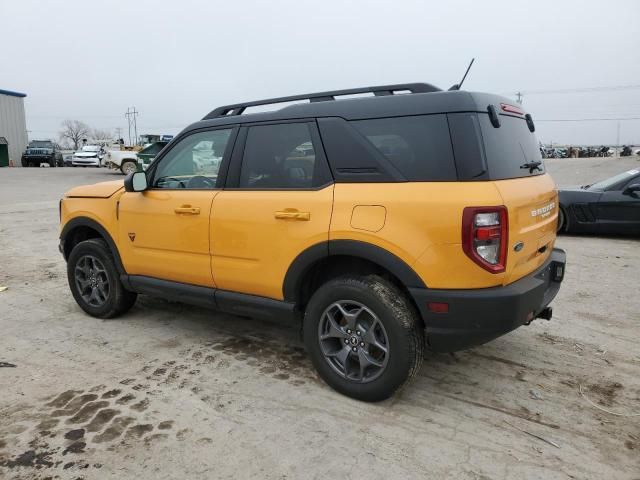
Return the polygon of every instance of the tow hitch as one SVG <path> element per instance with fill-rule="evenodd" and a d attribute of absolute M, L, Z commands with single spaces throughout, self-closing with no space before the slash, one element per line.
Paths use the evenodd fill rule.
<path fill-rule="evenodd" d="M 540 319 L 550 320 L 552 319 L 553 311 L 552 307 L 548 306 L 549 307 L 546 307 L 538 314 L 536 318 L 542 318 Z"/>

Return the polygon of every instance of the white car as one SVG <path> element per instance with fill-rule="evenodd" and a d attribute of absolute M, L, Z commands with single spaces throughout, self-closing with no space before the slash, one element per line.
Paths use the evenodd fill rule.
<path fill-rule="evenodd" d="M 82 147 L 82 149 L 74 153 L 71 162 L 72 166 L 75 167 L 81 166 L 86 167 L 90 166 L 98 168 L 102 166 L 102 147 L 94 145 L 88 145 Z"/>

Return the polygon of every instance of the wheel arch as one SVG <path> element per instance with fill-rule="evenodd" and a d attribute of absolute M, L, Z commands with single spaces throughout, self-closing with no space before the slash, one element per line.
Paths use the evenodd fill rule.
<path fill-rule="evenodd" d="M 283 284 L 283 295 L 285 301 L 294 303 L 300 307 L 304 307 L 315 289 L 320 285 L 331 278 L 345 274 L 353 273 L 366 274 L 379 274 L 389 278 L 406 293 L 409 300 L 413 303 L 413 299 L 409 292 L 408 288 L 426 288 L 425 284 L 415 271 L 405 262 L 394 254 L 378 246 L 365 242 L 350 240 L 332 240 L 311 246 L 297 256 L 288 269 Z"/>
<path fill-rule="evenodd" d="M 60 235 L 61 249 L 63 256 L 67 260 L 74 246 L 80 242 L 92 238 L 102 238 L 107 244 L 114 258 L 117 270 L 121 274 L 125 274 L 126 272 L 122 263 L 116 244 L 106 228 L 96 221 L 87 217 L 76 217 L 67 222 Z"/>

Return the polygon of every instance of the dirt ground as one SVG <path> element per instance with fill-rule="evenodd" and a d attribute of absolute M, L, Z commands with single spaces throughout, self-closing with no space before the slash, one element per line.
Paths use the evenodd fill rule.
<path fill-rule="evenodd" d="M 636 239 L 563 236 L 556 243 L 568 252 L 567 276 L 554 305 L 553 321 L 538 320 L 486 345 L 455 354 L 428 354 L 418 378 L 391 400 L 378 404 L 360 403 L 333 392 L 315 375 L 295 329 L 221 314 L 160 299 L 141 297 L 134 309 L 122 318 L 104 321 L 89 317 L 77 307 L 67 287 L 65 264 L 58 250 L 58 198 L 70 186 L 122 177 L 103 169 L 13 169 L 0 169 L 0 285 L 9 287 L 0 294 L 0 478 L 33 479 L 169 479 L 254 478 L 258 479 L 337 478 L 397 479 L 404 478 L 501 479 L 640 479 L 640 294 L 640 241 Z M 584 159 L 548 161 L 548 167 L 559 185 L 595 181 L 640 163 L 635 159 Z"/>

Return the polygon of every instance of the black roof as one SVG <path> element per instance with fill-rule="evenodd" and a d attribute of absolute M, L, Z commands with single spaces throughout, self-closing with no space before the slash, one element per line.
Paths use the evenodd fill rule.
<path fill-rule="evenodd" d="M 185 131 L 208 127 L 283 120 L 322 117 L 339 117 L 349 120 L 425 114 L 482 111 L 486 112 L 487 106 L 491 104 L 506 103 L 514 103 L 510 99 L 490 94 L 456 90 L 450 91 L 443 91 L 429 84 L 413 83 L 332 91 L 240 103 L 218 107 L 205 116 L 202 120 L 187 127 Z M 243 114 L 244 110 L 249 107 L 282 103 L 309 99 L 309 103 L 299 103 L 268 112 Z M 358 93 L 372 93 L 373 95 L 354 98 L 335 99 L 343 95 L 350 95 Z M 396 91 L 411 91 L 399 95 Z"/>

